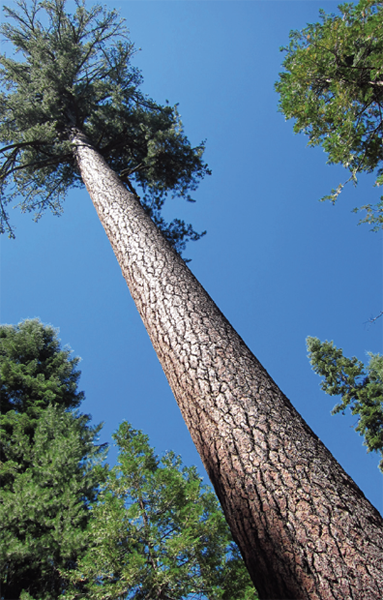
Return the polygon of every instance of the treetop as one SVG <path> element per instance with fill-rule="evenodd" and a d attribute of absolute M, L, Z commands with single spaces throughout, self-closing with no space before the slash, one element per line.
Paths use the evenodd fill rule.
<path fill-rule="evenodd" d="M 86 9 L 84 0 L 75 0 L 76 9 L 73 15 L 66 13 L 66 0 L 34 0 L 30 3 L 17 0 L 14 8 L 4 7 L 7 22 L 0 25 L 0 33 L 21 57 L 20 61 L 0 53 L 0 80 L 3 90 L 0 96 L 0 154 L 2 158 L 0 172 L 1 230 L 14 235 L 6 210 L 6 205 L 19 198 L 22 211 L 33 211 L 37 220 L 47 208 L 60 215 L 67 188 L 82 185 L 76 162 L 72 141 L 75 131 L 80 130 L 132 191 L 132 181 L 142 189 L 141 204 L 166 233 L 166 224 L 161 220 L 160 211 L 168 193 L 191 200 L 190 192 L 196 189 L 198 181 L 210 172 L 203 160 L 204 142 L 193 149 L 184 133 L 182 123 L 176 106 L 160 105 L 142 93 L 139 88 L 142 81 L 141 72 L 130 63 L 136 51 L 124 22 L 115 10 L 110 11 L 97 5 Z M 199 239 L 193 230 L 186 232 L 184 223 L 184 236 Z"/>
<path fill-rule="evenodd" d="M 7 412 L 26 413 L 33 418 L 50 404 L 59 404 L 67 409 L 78 408 L 84 397 L 84 393 L 77 391 L 78 380 L 81 373 L 77 368 L 80 358 L 71 358 L 71 351 L 68 347 L 61 349 L 59 340 L 57 336 L 57 330 L 35 319 L 22 321 L 17 326 L 9 325 L 0 325 L 0 368 L 1 390 L 1 414 L 4 419 Z"/>

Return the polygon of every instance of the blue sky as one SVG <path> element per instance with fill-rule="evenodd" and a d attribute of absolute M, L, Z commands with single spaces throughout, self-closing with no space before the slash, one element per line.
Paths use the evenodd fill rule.
<path fill-rule="evenodd" d="M 105 4 L 122 12 L 138 51 L 134 61 L 144 74 L 143 90 L 159 102 L 178 103 L 187 135 L 193 144 L 207 139 L 205 158 L 214 173 L 200 184 L 193 205 L 170 200 L 165 215 L 183 217 L 208 234 L 199 243 L 190 243 L 184 255 L 192 260 L 190 267 L 241 336 L 301 414 L 375 506 L 383 513 L 383 490 L 377 455 L 367 454 L 361 438 L 353 429 L 356 417 L 329 414 L 336 400 L 320 391 L 320 380 L 311 370 L 304 341 L 308 335 L 334 341 L 348 355 L 367 361 L 367 351 L 382 352 L 382 319 L 373 325 L 365 323 L 382 309 L 382 233 L 371 233 L 367 225 L 357 226 L 358 216 L 350 212 L 354 206 L 379 200 L 372 175 L 362 177 L 358 188 L 346 187 L 335 207 L 317 200 L 348 177 L 340 167 L 328 166 L 322 149 L 308 149 L 306 137 L 293 135 L 292 126 L 277 110 L 278 98 L 273 88 L 283 57 L 278 48 L 287 43 L 289 31 L 317 20 L 319 7 L 336 13 L 336 2 L 298 1 L 117 1 Z M 85 190 L 70 189 L 62 218 L 46 214 L 36 225 L 29 216 L 12 211 L 17 240 L 1 239 L 1 323 L 16 323 L 23 319 L 36 317 L 59 328 L 62 345 L 68 344 L 82 360 L 80 388 L 87 394 L 82 410 L 92 415 L 94 423 L 105 422 L 100 440 L 111 442 L 111 434 L 125 418 L 148 435 L 158 454 L 170 449 L 181 455 L 186 464 L 196 464 L 203 474 L 202 466 L 129 293 L 116 260 Z M 112 448 L 110 462 L 117 456 Z"/>

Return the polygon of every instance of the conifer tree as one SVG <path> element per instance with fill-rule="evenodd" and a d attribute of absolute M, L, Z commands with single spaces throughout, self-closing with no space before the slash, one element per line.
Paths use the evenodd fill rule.
<path fill-rule="evenodd" d="M 185 598 L 191 592 L 197 597 L 256 600 L 257 596 L 237 547 L 233 542 L 214 493 L 203 486 L 195 468 L 182 468 L 181 459 L 170 452 L 159 461 L 143 434 L 124 421 L 114 437 L 120 450 L 118 466 L 111 469 L 100 465 L 106 453 L 95 443 L 100 427 L 89 427 L 89 416 L 77 413 L 84 393 L 77 391 L 79 372 L 69 349 L 61 349 L 55 330 L 33 319 L 14 326 L 0 326 L 0 372 L 2 384 L 0 426 L 0 599 L 5 600 L 42 600 L 86 598 L 140 598 L 148 594 L 154 597 Z"/>
<path fill-rule="evenodd" d="M 168 192 L 186 194 L 208 170 L 202 161 L 202 146 L 192 150 L 171 108 L 158 106 L 138 93 L 130 63 L 132 45 L 117 35 L 122 32 L 115 13 L 103 13 L 99 6 L 88 10 L 77 0 L 75 16 L 66 14 L 64 0 L 44 1 L 29 7 L 21 0 L 18 11 L 6 9 L 13 24 L 2 27 L 3 34 L 25 57 L 20 62 L 2 56 L 2 79 L 8 89 L 1 98 L 4 185 L 8 177 L 22 194 L 24 209 L 39 210 L 58 202 L 67 186 L 83 181 L 89 193 L 193 439 L 218 496 L 233 535 L 261 598 L 342 599 L 349 596 L 357 600 L 379 597 L 383 592 L 381 516 L 307 425 L 242 340 L 152 221 Z M 140 203 L 131 182 L 132 178 L 143 191 Z M 46 25 L 38 22 L 38 7 L 46 12 Z"/>
<path fill-rule="evenodd" d="M 183 467 L 180 457 L 169 451 L 160 459 L 155 455 L 147 437 L 140 431 L 134 430 L 127 422 L 123 422 L 113 437 L 119 450 L 118 464 L 110 470 L 91 512 L 87 550 L 74 570 L 67 572 L 74 587 L 66 592 L 65 599 L 109 600 L 155 598 L 178 600 L 189 598 L 216 600 L 256 600 L 257 595 L 238 550 L 232 539 L 215 494 L 203 484 L 194 467 Z M 79 592 L 78 583 L 84 588 Z"/>
<path fill-rule="evenodd" d="M 52 600 L 60 597 L 65 588 L 65 582 L 58 569 L 74 567 L 80 555 L 84 553 L 87 541 L 86 529 L 89 518 L 89 503 L 95 499 L 97 488 L 104 475 L 102 446 L 95 444 L 100 427 L 89 426 L 89 417 L 75 411 L 84 395 L 77 391 L 77 381 L 80 374 L 76 367 L 79 359 L 70 358 L 70 350 L 61 348 L 55 330 L 36 320 L 22 322 L 17 326 L 0 326 L 0 368 L 1 384 L 0 439 L 0 597 L 4 599 L 33 598 L 40 600 Z"/>

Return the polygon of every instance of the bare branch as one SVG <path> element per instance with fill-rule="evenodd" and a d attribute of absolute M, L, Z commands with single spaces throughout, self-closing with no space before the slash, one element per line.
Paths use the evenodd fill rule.
<path fill-rule="evenodd" d="M 368 323 L 373 323 L 377 321 L 383 314 L 383 310 L 382 309 L 378 315 L 374 317 L 369 319 L 367 322 Z"/>

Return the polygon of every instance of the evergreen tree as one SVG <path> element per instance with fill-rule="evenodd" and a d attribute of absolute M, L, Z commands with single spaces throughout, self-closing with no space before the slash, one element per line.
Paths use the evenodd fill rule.
<path fill-rule="evenodd" d="M 79 359 L 71 358 L 69 349 L 62 350 L 55 330 L 35 320 L 22 322 L 17 326 L 0 326 L 0 365 L 1 387 L 0 436 L 0 582 L 0 598 L 14 600 L 21 597 L 39 600 L 52 600 L 60 597 L 65 585 L 58 569 L 73 567 L 87 545 L 86 529 L 89 518 L 89 503 L 95 499 L 97 487 L 105 472 L 101 464 L 103 449 L 95 444 L 100 427 L 91 427 L 87 416 L 74 411 L 83 398 L 83 393 L 77 391 L 77 383 L 80 373 L 76 368 Z"/>
<path fill-rule="evenodd" d="M 224 511 L 232 533 L 261 598 L 330 599 L 380 597 L 383 591 L 381 516 L 318 439 L 244 343 L 185 264 L 163 236 L 137 198 L 129 179 L 133 177 L 149 197 L 149 211 L 164 199 L 167 192 L 187 193 L 208 170 L 202 162 L 203 147 L 192 149 L 181 130 L 172 108 L 161 108 L 139 95 L 128 63 L 132 45 L 116 36 L 122 31 L 114 13 L 104 13 L 97 7 L 87 11 L 79 0 L 75 16 L 67 15 L 63 0 L 51 0 L 29 6 L 20 1 L 20 11 L 6 11 L 14 24 L 2 27 L 3 34 L 25 56 L 21 63 L 2 56 L 2 78 L 8 88 L 1 98 L 3 155 L 3 184 L 8 176 L 23 194 L 25 209 L 42 208 L 57 200 L 69 184 L 84 182 L 113 248 L 132 295 Z M 38 22 L 37 8 L 45 9 L 46 25 Z"/>
<path fill-rule="evenodd" d="M 281 50 L 287 53 L 283 65 L 285 69 L 275 87 L 280 95 L 280 110 L 287 119 L 295 118 L 294 131 L 305 133 L 309 138 L 309 146 L 322 145 L 328 156 L 328 164 L 342 164 L 351 174 L 350 179 L 356 184 L 358 173 L 377 171 L 375 186 L 383 183 L 382 119 L 383 103 L 383 2 L 372 0 L 362 0 L 357 4 L 348 3 L 338 6 L 340 14 L 327 15 L 324 11 L 320 11 L 321 22 L 310 24 L 301 31 L 292 31 L 290 44 Z M 366 209 L 366 216 L 360 221 L 371 223 L 375 232 L 383 226 L 383 196 L 376 205 L 367 204 L 354 211 Z M 321 199 L 335 202 L 344 185 L 340 184 L 331 194 Z"/>
<path fill-rule="evenodd" d="M 370 354 L 370 363 L 366 366 L 355 357 L 349 358 L 345 357 L 342 350 L 335 347 L 333 342 L 320 342 L 319 338 L 307 337 L 307 345 L 310 361 L 315 372 L 325 378 L 320 387 L 330 396 L 341 396 L 341 402 L 334 407 L 331 414 L 343 413 L 349 407 L 353 415 L 358 415 L 358 421 L 355 430 L 364 436 L 368 452 L 375 451 L 383 455 L 383 357 L 378 354 Z M 378 468 L 383 472 L 383 457 Z"/>
<path fill-rule="evenodd" d="M 87 551 L 78 564 L 76 570 L 68 572 L 68 576 L 75 585 L 82 584 L 84 589 L 68 591 L 64 596 L 70 600 L 85 598 L 90 600 L 158 598 L 172 600 L 191 598 L 208 598 L 212 600 L 255 600 L 257 596 L 237 547 L 233 542 L 227 525 L 214 493 L 202 484 L 195 468 L 182 467 L 181 458 L 170 452 L 158 460 L 144 433 L 133 429 L 127 422 L 123 422 L 113 437 L 119 449 L 118 465 L 111 469 L 92 510 Z"/>

